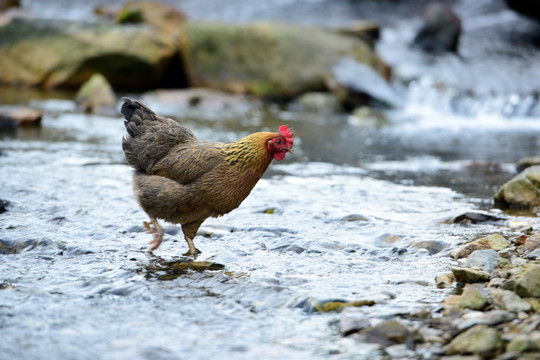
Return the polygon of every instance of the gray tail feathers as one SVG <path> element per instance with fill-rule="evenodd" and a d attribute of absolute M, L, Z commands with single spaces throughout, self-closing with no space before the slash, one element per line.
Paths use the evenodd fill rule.
<path fill-rule="evenodd" d="M 125 117 L 124 124 L 130 137 L 137 137 L 141 136 L 143 132 L 141 128 L 143 125 L 145 118 L 148 117 L 154 120 L 156 116 L 154 112 L 143 104 L 135 100 L 124 97 L 122 99 L 124 103 L 121 108 L 121 114 Z"/>

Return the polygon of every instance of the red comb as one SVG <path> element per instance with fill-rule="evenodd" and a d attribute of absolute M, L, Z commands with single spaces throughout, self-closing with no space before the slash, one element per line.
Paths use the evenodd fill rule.
<path fill-rule="evenodd" d="M 292 128 L 288 128 L 288 125 L 283 125 L 279 127 L 279 131 L 282 137 L 283 136 L 284 137 L 286 141 L 288 146 L 291 147 L 293 146 L 293 137 L 294 133 L 292 132 Z"/>

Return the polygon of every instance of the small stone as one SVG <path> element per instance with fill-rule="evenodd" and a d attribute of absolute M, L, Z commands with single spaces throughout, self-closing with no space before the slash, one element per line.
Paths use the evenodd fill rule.
<path fill-rule="evenodd" d="M 339 329 L 342 336 L 347 336 L 369 327 L 370 327 L 370 323 L 368 319 L 362 314 L 346 312 L 344 311 L 339 324 Z"/>
<path fill-rule="evenodd" d="M 518 173 L 524 170 L 529 167 L 537 165 L 540 165 L 540 156 L 530 156 L 520 159 L 516 164 L 516 170 Z"/>
<path fill-rule="evenodd" d="M 483 357 L 487 357 L 493 355 L 502 347 L 503 343 L 496 329 L 490 328 L 486 325 L 477 325 L 467 330 L 456 337 L 447 345 L 444 348 L 447 355 L 464 354 L 477 354 Z"/>
<path fill-rule="evenodd" d="M 501 250 L 509 246 L 508 241 L 502 236 L 498 234 L 491 234 L 491 235 L 474 240 L 473 242 L 462 245 L 455 249 L 450 253 L 451 257 L 455 259 L 463 258 L 469 256 L 473 252 L 477 250 L 484 250 L 491 249 L 497 251 Z"/>
<path fill-rule="evenodd" d="M 514 292 L 508 290 L 498 289 L 490 289 L 490 295 L 494 304 L 495 305 L 504 310 L 507 310 L 516 313 L 523 311 L 527 312 L 531 310 L 531 306 L 528 302 L 524 300 Z"/>
<path fill-rule="evenodd" d="M 501 257 L 495 250 L 488 249 L 490 250 L 477 250 L 473 252 L 468 256 L 464 266 L 471 267 L 476 267 L 488 272 L 492 273 L 498 265 Z"/>
<path fill-rule="evenodd" d="M 516 285 L 515 292 L 519 295 L 523 297 L 540 297 L 540 266 L 536 265 L 535 266 L 531 266 L 520 276 Z"/>
<path fill-rule="evenodd" d="M 483 312 L 473 311 L 465 313 L 462 318 L 456 320 L 456 328 L 461 331 L 472 327 L 478 325 L 483 325 L 494 326 L 502 323 L 509 322 L 516 319 L 516 314 L 508 311 L 500 310 L 491 310 L 493 311 Z"/>
<path fill-rule="evenodd" d="M 522 353 L 523 352 L 540 350 L 540 332 L 535 332 L 532 334 L 520 334 L 513 338 L 508 344 L 506 348 L 507 351 L 510 352 Z"/>
<path fill-rule="evenodd" d="M 532 260 L 536 260 L 540 258 L 540 249 L 537 249 L 533 251 L 526 255 L 525 256 L 526 259 Z"/>
<path fill-rule="evenodd" d="M 489 281 L 488 286 L 488 287 L 492 287 L 495 288 L 500 287 L 504 284 L 506 280 L 502 278 L 500 278 L 496 277 L 498 278 L 493 278 Z"/>
<path fill-rule="evenodd" d="M 372 343 L 376 343 L 386 347 L 391 345 L 400 344 L 412 345 L 413 341 L 411 331 L 404 325 L 398 321 L 394 320 L 387 320 L 371 328 L 363 330 L 361 333 L 361 339 L 365 342 Z"/>
<path fill-rule="evenodd" d="M 469 284 L 467 284 L 464 289 L 460 299 L 459 307 L 464 309 L 479 310 L 483 309 L 486 305 L 488 300 L 486 296 L 475 287 Z"/>
<path fill-rule="evenodd" d="M 19 127 L 23 127 L 40 126 L 42 118 L 42 113 L 39 111 L 28 107 L 22 106 L 18 106 L 2 105 L 0 108 L 0 131 L 15 130 Z"/>
<path fill-rule="evenodd" d="M 520 251 L 525 254 L 533 251 L 539 248 L 540 248 L 540 232 L 539 234 L 535 234 L 530 236 L 525 239 L 525 241 L 522 246 L 518 247 Z"/>
<path fill-rule="evenodd" d="M 413 247 L 422 249 L 426 249 L 430 255 L 433 255 L 438 253 L 442 251 L 447 248 L 448 245 L 446 243 L 439 241 L 431 240 L 427 240 L 429 241 L 420 241 L 413 244 Z"/>
<path fill-rule="evenodd" d="M 484 282 L 489 281 L 490 277 L 489 273 L 485 271 L 472 268 L 451 267 L 452 272 L 455 277 L 457 282 L 464 283 L 469 283 Z"/>
<path fill-rule="evenodd" d="M 75 101 L 79 109 L 87 113 L 93 113 L 107 115 L 116 113 L 115 108 L 117 100 L 111 85 L 103 75 L 95 72 L 80 88 L 76 96 Z"/>
<path fill-rule="evenodd" d="M 456 281 L 455 277 L 453 273 L 444 273 L 446 274 L 441 274 L 436 276 L 435 279 L 436 286 L 439 288 L 445 288 L 450 286 Z"/>
<path fill-rule="evenodd" d="M 340 221 L 349 222 L 364 222 L 370 220 L 364 216 L 357 214 L 350 214 L 352 215 L 348 215 L 341 218 Z"/>

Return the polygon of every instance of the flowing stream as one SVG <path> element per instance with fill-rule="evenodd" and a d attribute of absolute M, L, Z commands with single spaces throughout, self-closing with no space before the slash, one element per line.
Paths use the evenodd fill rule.
<path fill-rule="evenodd" d="M 275 129 L 285 122 L 296 129 L 295 154 L 272 166 L 240 208 L 220 218 L 206 220 L 194 242 L 203 254 L 197 259 L 200 267 L 187 266 L 181 254 L 188 250 L 178 227 L 168 225 L 164 244 L 152 255 L 147 252 L 149 237 L 141 223 L 147 219 L 132 195 L 130 167 L 125 163 L 120 143 L 124 131 L 122 119 L 79 114 L 69 94 L 36 95 L 6 89 L 0 90 L 0 103 L 26 103 L 45 112 L 41 129 L 22 129 L 16 134 L 2 136 L 0 144 L 0 199 L 9 201 L 8 211 L 0 215 L 0 239 L 4 254 L 0 254 L 0 350 L 2 359 L 327 359 L 376 359 L 384 357 L 377 348 L 339 335 L 340 312 L 314 312 L 316 305 L 335 300 L 351 301 L 372 300 L 376 305 L 352 309 L 365 314 L 372 324 L 395 316 L 407 318 L 408 314 L 437 307 L 450 290 L 435 288 L 433 276 L 450 270 L 448 252 L 461 241 L 492 233 L 513 234 L 512 221 L 526 222 L 536 230 L 540 223 L 533 213 L 520 217 L 493 208 L 492 196 L 514 173 L 513 163 L 519 158 L 540 153 L 540 118 L 530 112 L 506 111 L 510 95 L 473 95 L 450 93 L 424 76 L 398 89 L 406 100 L 403 109 L 379 111 L 375 123 L 348 114 L 324 115 L 253 103 L 244 108 L 221 111 L 187 108 L 162 103 L 148 95 L 144 101 L 158 112 L 180 120 L 205 140 L 231 141 L 254 131 Z M 469 225 L 449 224 L 448 220 L 467 212 L 485 212 L 508 220 L 494 224 Z M 392 32 L 383 39 L 382 52 L 393 41 Z M 527 99 L 519 95 L 516 107 Z M 140 94 L 128 94 L 134 98 L 145 98 Z"/>

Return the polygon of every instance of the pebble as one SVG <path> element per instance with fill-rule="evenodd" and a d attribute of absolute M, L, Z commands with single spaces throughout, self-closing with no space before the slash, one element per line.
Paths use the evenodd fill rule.
<path fill-rule="evenodd" d="M 464 258 L 468 256 L 473 252 L 477 250 L 484 250 L 491 249 L 496 251 L 501 250 L 509 246 L 509 242 L 500 234 L 491 234 L 491 235 L 477 239 L 470 243 L 464 244 L 453 250 L 450 254 L 452 258 L 457 259 Z"/>

